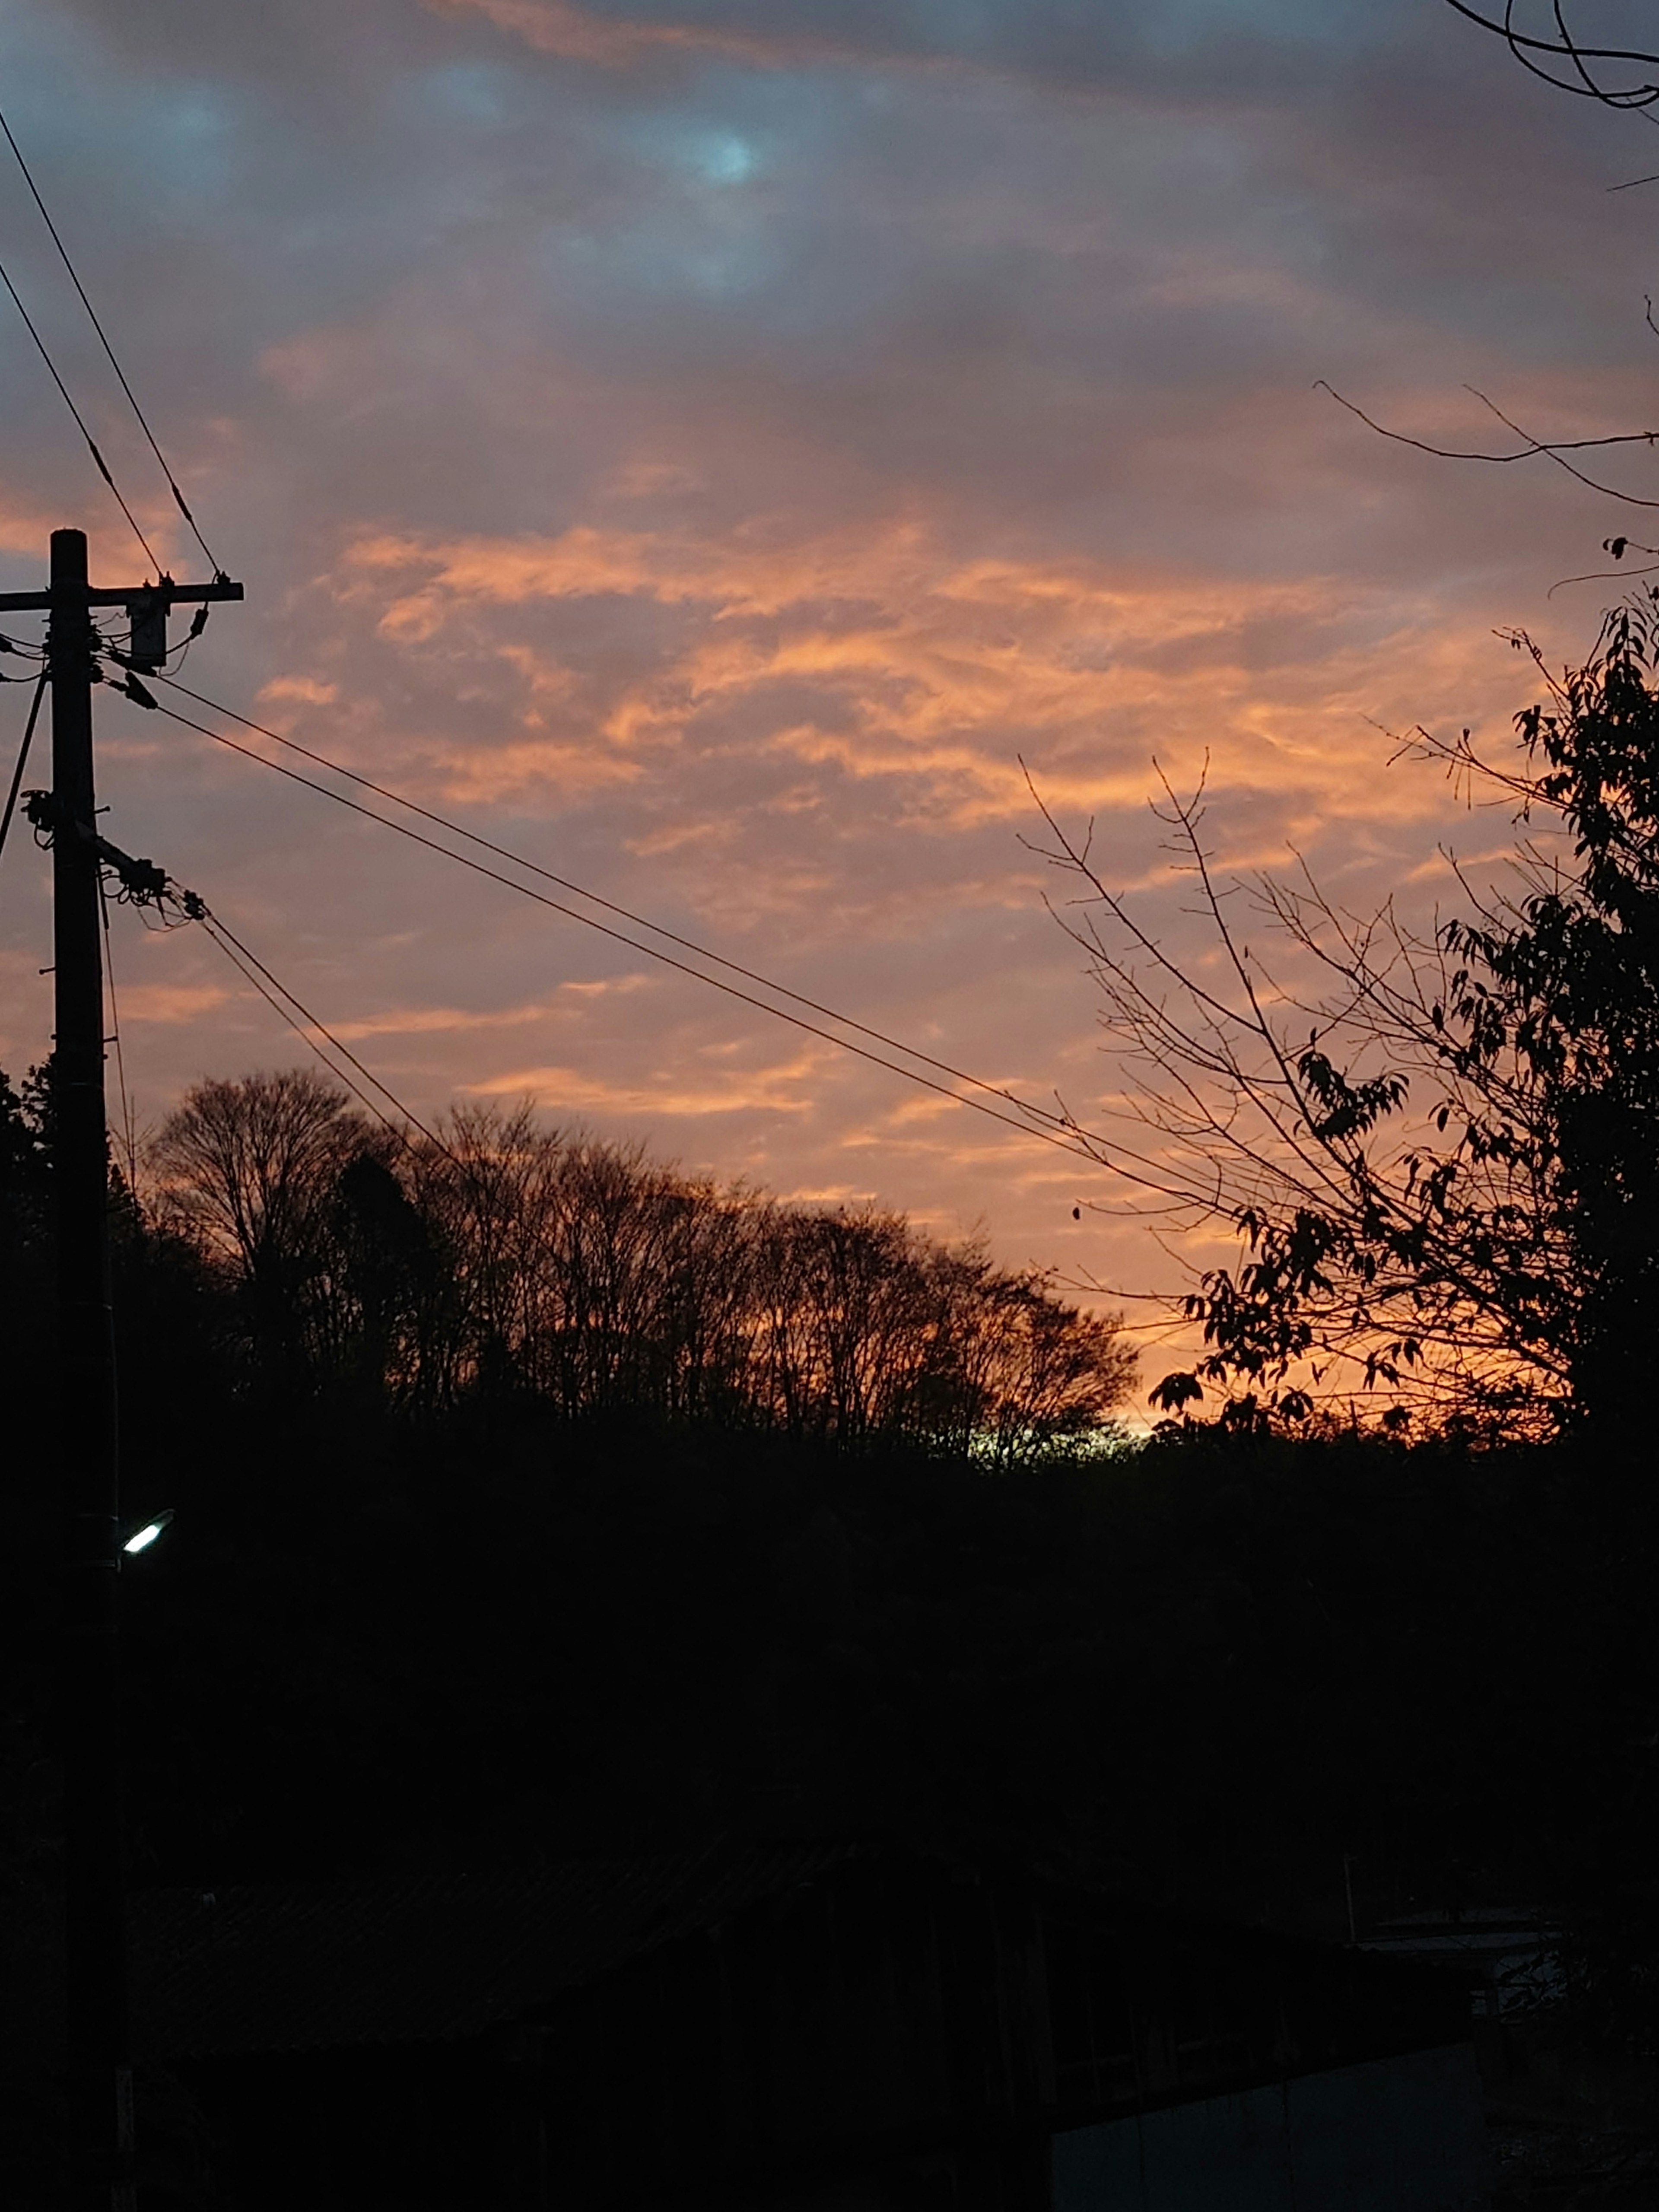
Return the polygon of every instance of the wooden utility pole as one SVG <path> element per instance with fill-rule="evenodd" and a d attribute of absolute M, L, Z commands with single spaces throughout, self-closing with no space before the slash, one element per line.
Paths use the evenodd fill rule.
<path fill-rule="evenodd" d="M 101 642 L 93 626 L 93 607 L 125 607 L 133 618 L 129 662 L 153 671 L 163 656 L 168 604 L 242 599 L 242 587 L 221 576 L 207 586 L 90 589 L 84 533 L 68 528 L 52 533 L 48 592 L 0 594 L 0 610 L 46 610 L 52 720 L 52 788 L 49 805 L 30 815 L 47 823 L 52 851 L 56 1025 L 51 1092 L 58 1249 L 59 1389 L 54 1425 L 64 1522 L 60 1731 L 63 1748 L 69 2099 L 75 2212 L 135 2212 L 136 2189 L 123 1881 L 117 1592 L 118 1515 L 116 1371 L 110 1285 L 101 942 L 104 850 L 96 830 L 91 702 Z"/>

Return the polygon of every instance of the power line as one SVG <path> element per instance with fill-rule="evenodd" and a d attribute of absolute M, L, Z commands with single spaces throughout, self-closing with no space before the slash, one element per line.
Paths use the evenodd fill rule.
<path fill-rule="evenodd" d="M 0 852 L 3 848 L 9 829 L 50 672 L 44 665 L 37 681 L 4 808 L 3 817 L 0 817 Z"/>
<path fill-rule="evenodd" d="M 212 554 L 176 481 L 79 276 L 3 113 L 0 113 L 0 127 L 70 279 L 179 510 L 217 578 L 225 574 Z"/>
<path fill-rule="evenodd" d="M 1053 1130 L 1066 1132 L 1072 1126 L 1064 1117 L 1018 1097 L 1005 1087 L 994 1085 L 779 982 L 581 885 L 467 828 L 273 730 L 230 709 L 168 677 L 158 674 L 156 680 L 295 753 L 431 823 L 452 835 L 479 847 L 641 928 L 773 993 L 938 1071 L 1005 1103 Z M 653 957 L 666 957 L 650 947 L 644 948 Z M 330 792 L 325 794 L 346 805 L 340 794 Z M 591 918 L 580 915 L 576 918 L 591 923 Z M 465 856 L 451 854 L 451 857 L 461 860 Z M 218 742 L 228 743 L 213 732 Z M 266 761 L 262 763 L 274 768 L 277 764 Z M 263 758 L 250 751 L 248 757 Z M 307 785 L 319 790 L 325 787 Z"/>
<path fill-rule="evenodd" d="M 0 276 L 64 402 L 81 432 L 100 473 L 112 495 L 159 579 L 163 571 L 132 511 L 120 490 L 90 431 L 3 264 L 0 264 Z"/>
<path fill-rule="evenodd" d="M 1107 1162 L 1084 1143 L 1002 1112 L 977 1097 L 966 1096 L 718 978 L 544 894 L 267 757 L 158 702 L 141 699 L 182 726 L 478 874 L 732 998 L 931 1091 L 1097 1167 L 1105 1164 L 1127 1180 L 1154 1188 L 1159 1186 L 1122 1165 L 1122 1159 L 1138 1156 L 1126 1153 Z M 961 1077 L 991 1096 L 1008 1098 L 1009 1095 L 975 1077 Z M 1059 1117 L 1042 1115 L 1053 1124 Z"/>
<path fill-rule="evenodd" d="M 412 1126 L 436 1148 L 453 1158 L 448 1147 L 338 1038 L 266 966 L 205 903 L 198 901 L 199 915 L 211 934 L 216 931 L 308 1024 L 327 1039 L 329 1044 Z M 363 1100 L 388 1127 L 394 1127 L 370 1100 Z M 340 1078 L 349 1085 L 349 1078 Z"/>
<path fill-rule="evenodd" d="M 291 1001 L 304 1018 L 297 1018 L 283 1001 L 290 995 L 204 907 L 198 916 L 210 939 L 246 982 L 316 1055 L 334 1079 L 342 1084 L 398 1141 L 408 1146 L 407 1135 L 364 1088 L 330 1058 L 312 1031 L 316 1030 L 355 1066 L 362 1066 L 296 999 Z M 402 1112 L 407 1112 L 384 1085 L 369 1078 Z"/>
<path fill-rule="evenodd" d="M 815 1012 L 988 1093 L 1055 1127 L 1066 1127 L 1063 1118 L 1020 1099 L 1003 1087 L 994 1085 L 755 971 L 563 876 L 274 731 L 231 710 L 164 675 L 157 679 L 192 699 L 379 796 L 621 918 Z"/>
<path fill-rule="evenodd" d="M 104 878 L 100 872 L 98 888 L 105 951 L 105 971 L 108 993 L 122 1119 L 122 1130 L 126 1162 L 128 1189 L 131 1194 L 136 1182 L 136 1148 L 132 1109 L 126 1080 L 114 971 L 108 905 Z"/>
<path fill-rule="evenodd" d="M 254 992 L 259 995 L 312 1051 L 336 1080 L 341 1083 L 395 1135 L 401 1134 L 373 1098 L 337 1066 L 319 1044 L 308 1026 L 294 1018 L 277 995 L 239 957 L 228 943 L 204 922 L 210 939 Z"/>

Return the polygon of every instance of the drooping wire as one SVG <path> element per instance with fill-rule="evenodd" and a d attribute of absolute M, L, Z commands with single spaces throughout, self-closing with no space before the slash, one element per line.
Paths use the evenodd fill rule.
<path fill-rule="evenodd" d="M 1030 1122 L 1017 1122 L 1004 1114 L 994 1116 L 1020 1128 L 1040 1125 L 1032 1133 L 1068 1134 L 1075 1127 L 1066 1117 L 1020 1098 L 1006 1088 L 990 1083 L 744 966 L 573 881 L 270 728 L 160 673 L 154 678 L 211 710 L 445 830 L 558 886 L 622 919 L 808 1010 L 999 1100 L 1031 1118 Z M 686 965 L 652 945 L 643 945 L 556 901 L 549 900 L 489 868 L 478 872 L 658 960 L 822 1037 L 828 1032 Z M 330 798 L 465 866 L 479 865 L 336 793 L 192 720 L 163 708 L 186 726 Z M 894 1063 L 831 1035 L 829 1041 L 890 1070 Z M 926 1087 L 983 1111 L 991 1110 L 939 1085 L 929 1083 Z M 1062 1146 L 1099 1164 L 1095 1153 L 1068 1142 Z M 925 1081 L 909 1069 L 897 1069 L 910 1080 Z"/>
<path fill-rule="evenodd" d="M 426 1126 L 326 1025 L 288 988 L 204 902 L 197 900 L 192 914 L 245 978 L 306 1042 L 336 1076 L 399 1141 L 408 1146 L 404 1123 L 412 1127 L 447 1158 L 455 1157 L 434 1131 Z M 314 1030 L 368 1085 L 386 1100 L 403 1120 L 395 1123 L 362 1085 L 331 1062 L 316 1042 Z"/>
<path fill-rule="evenodd" d="M 0 113 L 0 126 L 67 272 L 179 510 L 217 578 L 224 574 L 206 542 L 170 468 L 71 259 L 3 113 Z"/>
<path fill-rule="evenodd" d="M 399 793 L 162 675 L 158 679 L 201 704 L 444 830 L 600 908 L 743 978 L 953 1078 L 985 1091 L 1051 1126 L 1066 1127 L 1062 1118 L 896 1039 L 656 922 Z"/>
<path fill-rule="evenodd" d="M 1124 1166 L 1123 1160 L 1139 1156 L 1121 1152 L 1109 1160 L 1079 1139 L 1075 1142 L 1054 1128 L 1036 1126 L 934 1080 L 691 965 L 544 894 L 264 756 L 157 702 L 156 709 L 177 722 L 434 853 L 723 994 L 941 1097 L 1097 1167 L 1105 1166 L 1126 1180 L 1157 1190 L 1158 1184 Z M 1009 1097 L 981 1079 L 963 1078 L 993 1096 Z"/>
<path fill-rule="evenodd" d="M 35 686 L 19 752 L 11 779 L 4 807 L 3 817 L 0 817 L 0 853 L 3 849 L 13 817 L 48 679 L 48 670 L 43 666 Z"/>
<path fill-rule="evenodd" d="M 137 519 L 116 483 L 111 471 L 3 264 L 0 264 L 0 276 L 64 402 L 79 428 L 100 473 L 141 545 L 158 579 L 162 573 L 161 565 Z"/>
<path fill-rule="evenodd" d="M 112 1039 L 114 1050 L 129 1193 L 136 1187 L 136 1145 L 131 1103 L 125 1075 L 106 891 L 101 870 L 99 878 L 100 908 L 104 940 L 106 979 L 108 991 L 112 1027 Z"/>
<path fill-rule="evenodd" d="M 311 1025 L 294 1017 L 274 990 L 267 986 L 258 975 L 239 957 L 227 941 L 204 922 L 208 936 L 246 982 L 304 1042 L 336 1080 L 341 1083 L 400 1141 L 407 1141 L 372 1097 L 336 1065 L 317 1040 Z"/>

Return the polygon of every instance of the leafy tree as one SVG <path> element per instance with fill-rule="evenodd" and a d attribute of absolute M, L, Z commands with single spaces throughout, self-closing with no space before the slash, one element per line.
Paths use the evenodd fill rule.
<path fill-rule="evenodd" d="M 1229 1421 L 1308 1420 L 1323 1403 L 1365 1401 L 1380 1418 L 1539 1434 L 1581 1420 L 1617 1426 L 1633 1410 L 1659 1311 L 1659 714 L 1652 659 L 1659 601 L 1650 597 L 1610 616 L 1589 662 L 1547 683 L 1547 697 L 1518 717 L 1518 754 L 1504 761 L 1419 733 L 1413 746 L 1515 808 L 1521 830 L 1508 888 L 1481 894 L 1464 878 L 1465 914 L 1418 931 L 1392 905 L 1356 920 L 1305 876 L 1291 884 L 1261 878 L 1247 889 L 1255 948 L 1203 842 L 1201 800 L 1170 799 L 1164 813 L 1199 890 L 1220 961 L 1200 969 L 1176 966 L 1095 871 L 1088 848 L 1054 824 L 1048 857 L 1085 884 L 1080 918 L 1068 921 L 1104 994 L 1104 1022 L 1136 1079 L 1137 1137 L 1074 1128 L 1103 1161 L 1139 1182 L 1130 1211 L 1157 1206 L 1188 1231 L 1229 1232 L 1243 1245 L 1237 1261 L 1206 1270 L 1181 1309 L 1203 1328 L 1203 1357 L 1154 1388 L 1154 1401 L 1176 1413 L 1219 1385 Z"/>

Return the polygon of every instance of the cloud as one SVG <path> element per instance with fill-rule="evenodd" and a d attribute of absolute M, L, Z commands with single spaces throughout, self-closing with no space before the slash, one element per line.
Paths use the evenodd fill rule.
<path fill-rule="evenodd" d="M 212 986 L 152 983 L 127 986 L 119 992 L 119 1012 L 125 1023 L 176 1025 L 196 1023 L 225 1006 L 232 995 L 228 990 Z"/>
<path fill-rule="evenodd" d="M 1468 380 L 1536 426 L 1600 430 L 1646 419 L 1650 219 L 1618 122 L 1546 97 L 1447 10 L 1334 0 L 1178 0 L 1134 9 L 1066 0 L 277 0 L 248 9 L 169 0 L 174 38 L 123 0 L 17 0 L 8 22 L 8 110 L 203 526 L 249 592 L 193 646 L 186 680 L 626 905 L 960 1065 L 1081 1101 L 1121 1095 L 1079 958 L 1042 907 L 1069 888 L 1018 841 L 1037 831 L 1020 760 L 1177 954 L 1206 956 L 1148 810 L 1154 757 L 1183 785 L 1208 768 L 1218 868 L 1281 863 L 1290 842 L 1357 908 L 1398 885 L 1426 906 L 1443 881 L 1434 848 L 1467 826 L 1437 779 L 1388 760 L 1386 727 L 1480 726 L 1500 743 L 1527 674 L 1492 631 L 1533 617 L 1564 657 L 1593 629 L 1594 597 L 1542 599 L 1617 523 L 1565 478 L 1457 469 L 1377 441 L 1311 387 L 1323 375 L 1401 426 L 1484 439 Z M 987 1220 L 1000 1251 L 1136 1285 L 1164 1265 L 1140 1231 L 1072 1223 L 1085 1170 L 827 1049 L 805 1063 L 768 1018 L 608 943 L 102 692 L 95 705 L 108 835 L 226 902 L 250 945 L 423 1114 L 477 1085 L 538 1086 L 556 1110 L 791 1190 L 860 1188 L 938 1222 Z M 131 1075 L 147 1099 L 299 1048 L 256 1000 L 217 1000 L 213 951 L 191 931 L 146 939 L 124 908 L 112 917 Z M 5 583 L 38 584 L 50 527 L 84 521 L 100 577 L 126 577 L 137 554 L 38 362 L 0 318 L 10 415 L 0 499 Z M 6 253 L 144 527 L 185 573 L 167 490 L 41 235 L 21 224 Z M 13 836 L 0 902 L 0 1018 L 14 1074 L 48 1048 L 48 861 Z M 1491 854 L 1507 825 L 1484 817 L 1468 835 Z"/>
<path fill-rule="evenodd" d="M 609 68 L 629 68 L 644 58 L 665 54 L 717 58 L 773 69 L 845 55 L 847 49 L 817 37 L 775 38 L 691 24 L 607 17 L 562 0 L 427 0 L 441 14 L 475 10 L 540 52 Z"/>
<path fill-rule="evenodd" d="M 661 1072 L 653 1081 L 637 1084 L 614 1083 L 568 1066 L 541 1066 L 509 1072 L 465 1086 L 471 1096 L 528 1097 L 547 1109 L 602 1109 L 632 1116 L 702 1118 L 705 1116 L 762 1113 L 770 1115 L 803 1115 L 815 1106 L 813 1078 L 822 1071 L 823 1051 L 805 1051 L 787 1062 L 755 1070 L 734 1069 L 722 1079 L 701 1085 L 685 1083 L 684 1069 Z"/>
<path fill-rule="evenodd" d="M 491 745 L 441 745 L 433 749 L 433 757 L 441 766 L 443 793 L 460 804 L 487 804 L 532 793 L 544 798 L 550 792 L 568 797 L 633 781 L 642 772 L 635 763 L 576 743 L 522 738 Z"/>
<path fill-rule="evenodd" d="M 451 1007 L 420 1007 L 395 1010 L 359 1019 L 331 1024 L 332 1034 L 349 1042 L 380 1036 L 413 1036 L 525 1026 L 548 1018 L 556 1010 L 549 1006 L 533 1005 L 488 1012 L 469 1011 Z"/>
<path fill-rule="evenodd" d="M 262 687 L 257 695 L 258 702 L 265 705 L 294 702 L 303 705 L 323 706 L 332 704 L 338 696 L 338 685 L 303 676 L 286 676 L 270 680 Z"/>
<path fill-rule="evenodd" d="M 1149 790 L 1152 754 L 1190 774 L 1210 755 L 1213 788 L 1293 793 L 1304 812 L 1359 805 L 1372 817 L 1421 818 L 1440 802 L 1423 783 L 1375 781 L 1366 720 L 1404 702 L 1376 678 L 1382 664 L 1410 661 L 1414 684 L 1465 684 L 1489 650 L 1429 603 L 1378 584 L 1318 574 L 1294 580 L 1218 577 L 1081 557 L 962 557 L 941 533 L 902 514 L 824 533 L 790 534 L 772 517 L 709 536 L 577 523 L 556 537 L 356 538 L 343 551 L 340 590 L 350 602 L 368 598 L 379 633 L 398 650 L 507 661 L 536 696 L 556 696 L 573 728 L 562 741 L 501 738 L 474 745 L 453 769 L 476 793 L 529 788 L 540 775 L 598 782 L 644 774 L 644 759 L 665 749 L 787 759 L 854 779 L 907 786 L 906 819 L 963 827 L 1030 819 L 1029 763 L 1050 802 L 1065 809 L 1133 806 Z M 641 604 L 675 617 L 669 627 L 637 635 L 632 659 L 595 683 L 574 629 L 558 650 L 559 684 L 544 678 L 544 616 L 603 601 Z M 641 854 L 687 848 L 718 834 L 715 822 L 684 819 L 632 840 Z"/>
<path fill-rule="evenodd" d="M 1073 89 L 1112 69 L 1213 68 L 1218 50 L 1237 62 L 1267 49 L 1283 61 L 1306 50 L 1351 48 L 1376 33 L 1365 10 L 1332 0 L 1289 0 L 1265 8 L 1259 0 L 1164 0 L 1154 17 L 1106 9 L 1079 9 L 1064 0 L 996 0 L 969 10 L 880 0 L 728 0 L 716 5 L 583 7 L 570 0 L 426 0 L 441 15 L 475 11 L 539 52 L 618 70 L 665 57 L 724 61 L 769 70 L 846 62 L 1031 73 Z"/>
<path fill-rule="evenodd" d="M 359 1019 L 331 1023 L 332 1033 L 348 1042 L 374 1036 L 406 1036 L 444 1035 L 527 1026 L 568 1017 L 578 1007 L 632 993 L 648 985 L 650 977 L 636 974 L 606 979 L 564 982 L 554 1000 L 487 1010 L 425 1006 L 393 1009 Z"/>

